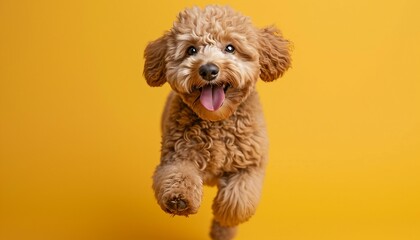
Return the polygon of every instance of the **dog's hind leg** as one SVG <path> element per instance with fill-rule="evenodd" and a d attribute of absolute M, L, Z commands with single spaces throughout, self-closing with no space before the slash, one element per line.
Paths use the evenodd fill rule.
<path fill-rule="evenodd" d="M 211 227 L 210 236 L 212 240 L 230 240 L 234 238 L 236 234 L 237 230 L 237 226 L 232 227 L 228 227 L 222 226 L 215 220 L 213 219 Z"/>

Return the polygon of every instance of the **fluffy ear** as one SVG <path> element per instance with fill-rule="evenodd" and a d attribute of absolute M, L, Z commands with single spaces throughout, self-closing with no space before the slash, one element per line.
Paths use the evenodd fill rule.
<path fill-rule="evenodd" d="M 259 58 L 261 70 L 260 77 L 263 81 L 269 82 L 274 80 L 282 76 L 285 71 L 290 67 L 291 61 L 289 49 L 289 41 L 285 40 L 282 36 L 279 30 L 274 27 L 269 27 L 260 30 L 258 39 L 259 43 Z"/>
<path fill-rule="evenodd" d="M 145 63 L 144 66 L 144 71 L 143 73 L 145 77 L 148 84 L 154 87 L 163 85 L 166 81 L 166 68 L 165 57 L 167 49 L 167 34 L 148 44 L 144 52 Z"/>

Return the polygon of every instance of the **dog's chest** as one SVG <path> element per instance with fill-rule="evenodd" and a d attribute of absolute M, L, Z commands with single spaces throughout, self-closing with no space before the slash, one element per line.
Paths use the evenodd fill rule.
<path fill-rule="evenodd" d="M 202 120 L 197 121 L 191 125 L 185 126 L 182 140 L 177 143 L 182 144 L 186 154 L 188 154 L 190 160 L 195 161 L 202 171 L 215 175 L 219 175 L 226 172 L 234 172 L 252 166 L 256 166 L 260 165 L 265 154 L 265 142 L 264 129 L 259 128 L 255 120 L 248 116 L 236 116 L 236 115 L 226 120 L 217 122 L 213 122 Z"/>

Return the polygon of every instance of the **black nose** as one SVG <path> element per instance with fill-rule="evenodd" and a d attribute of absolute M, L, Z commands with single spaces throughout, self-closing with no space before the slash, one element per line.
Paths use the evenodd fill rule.
<path fill-rule="evenodd" d="M 217 77 L 219 70 L 219 69 L 215 64 L 211 63 L 209 63 L 202 65 L 199 69 L 199 73 L 201 77 L 205 80 L 209 81 L 213 80 Z"/>

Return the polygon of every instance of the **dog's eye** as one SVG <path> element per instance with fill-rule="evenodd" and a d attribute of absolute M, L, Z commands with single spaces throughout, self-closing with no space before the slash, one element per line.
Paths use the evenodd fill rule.
<path fill-rule="evenodd" d="M 233 53 L 235 50 L 235 48 L 230 44 L 226 46 L 225 51 L 229 53 Z"/>
<path fill-rule="evenodd" d="M 187 50 L 187 54 L 191 56 L 191 55 L 195 55 L 197 53 L 197 49 L 193 46 L 190 46 Z"/>

